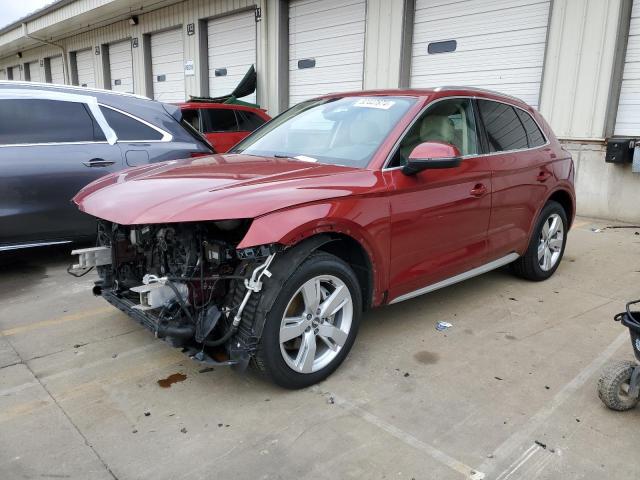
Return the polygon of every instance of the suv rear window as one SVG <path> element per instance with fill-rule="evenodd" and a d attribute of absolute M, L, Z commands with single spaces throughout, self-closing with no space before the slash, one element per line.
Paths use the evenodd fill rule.
<path fill-rule="evenodd" d="M 101 110 L 107 121 L 116 134 L 119 141 L 143 141 L 160 140 L 164 137 L 162 133 L 152 128 L 129 116 L 107 107 L 101 106 Z"/>
<path fill-rule="evenodd" d="M 487 100 L 478 100 L 479 110 L 484 124 L 490 151 L 495 152 L 523 149 L 528 148 L 528 141 L 526 131 L 515 110 L 512 106 L 505 104 Z"/>
<path fill-rule="evenodd" d="M 105 141 L 104 134 L 84 103 L 53 100 L 24 99 L 8 99 L 0 101 L 0 144 L 33 144 Z"/>

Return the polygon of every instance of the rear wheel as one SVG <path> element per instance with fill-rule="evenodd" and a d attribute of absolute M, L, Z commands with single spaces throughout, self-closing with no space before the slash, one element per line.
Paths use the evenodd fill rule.
<path fill-rule="evenodd" d="M 525 254 L 512 263 L 512 269 L 516 275 L 530 280 L 539 281 L 549 278 L 558 267 L 563 256 L 566 243 L 568 224 L 566 213 L 562 206 L 554 201 L 549 201 L 541 211 Z"/>
<path fill-rule="evenodd" d="M 280 288 L 273 306 L 266 316 L 264 329 L 254 360 L 254 365 L 269 376 L 275 383 L 287 388 L 301 388 L 317 383 L 331 374 L 342 362 L 353 345 L 357 332 L 362 311 L 362 300 L 357 278 L 349 265 L 335 256 L 322 252 L 316 252 L 309 256 L 282 285 L 273 285 L 269 288 Z"/>

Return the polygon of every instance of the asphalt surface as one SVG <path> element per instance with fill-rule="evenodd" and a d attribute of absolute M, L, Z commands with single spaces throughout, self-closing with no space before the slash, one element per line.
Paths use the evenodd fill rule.
<path fill-rule="evenodd" d="M 188 359 L 90 292 L 94 273 L 77 279 L 67 275 L 68 249 L 48 249 L 0 258 L 0 479 L 70 479 L 347 479 L 591 479 L 640 477 L 640 410 L 618 413 L 607 410 L 596 395 L 596 383 L 603 365 L 612 360 L 633 358 L 627 330 L 611 320 L 627 301 L 640 297 L 640 228 L 591 230 L 609 223 L 579 218 L 569 237 L 565 259 L 553 278 L 540 284 L 519 280 L 502 269 L 452 287 L 366 314 L 352 353 L 334 375 L 318 386 L 295 392 L 280 389 L 252 374 L 241 375 L 227 368 L 208 369 Z M 437 321 L 448 321 L 454 326 L 442 332 L 435 329 Z"/>

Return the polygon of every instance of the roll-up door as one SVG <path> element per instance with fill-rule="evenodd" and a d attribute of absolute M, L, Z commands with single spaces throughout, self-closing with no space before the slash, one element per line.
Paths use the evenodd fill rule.
<path fill-rule="evenodd" d="M 65 84 L 64 78 L 63 61 L 61 56 L 57 56 L 59 57 L 54 57 L 50 58 L 50 62 L 51 83 L 58 84 Z"/>
<path fill-rule="evenodd" d="M 132 93 L 134 92 L 132 59 L 131 40 L 124 40 L 126 41 L 117 42 L 109 45 L 108 49 L 109 55 L 109 63 L 111 83 L 111 89 L 115 91 Z"/>
<path fill-rule="evenodd" d="M 289 5 L 289 103 L 293 105 L 305 99 L 332 92 L 362 89 L 363 83 L 364 48 L 366 7 L 365 0 L 292 0 Z"/>
<path fill-rule="evenodd" d="M 29 71 L 29 81 L 36 82 L 44 82 L 42 70 L 38 60 L 27 63 L 27 67 Z"/>
<path fill-rule="evenodd" d="M 632 15 L 628 38 L 622 82 L 615 127 L 615 135 L 621 135 L 640 136 L 640 0 L 634 0 L 632 6 Z"/>
<path fill-rule="evenodd" d="M 76 64 L 78 85 L 83 87 L 94 88 L 96 87 L 95 78 L 94 57 L 95 55 L 92 49 L 89 49 L 76 52 Z"/>
<path fill-rule="evenodd" d="M 208 25 L 208 56 L 209 78 L 209 96 L 216 97 L 231 93 L 246 73 L 249 68 L 256 63 L 256 29 L 255 14 L 253 10 L 209 20 Z M 255 94 L 243 98 L 243 101 L 255 102 Z"/>
<path fill-rule="evenodd" d="M 448 1 L 416 0 L 410 82 L 411 87 L 420 88 L 448 85 L 472 86 L 491 89 L 515 96 L 534 106 L 538 106 L 550 10 L 550 1 L 522 0 L 478 0 Z"/>
<path fill-rule="evenodd" d="M 20 68 L 20 67 L 16 65 L 17 66 L 9 67 L 10 75 L 9 73 L 9 78 L 12 80 L 19 81 L 23 80 L 23 72 Z"/>
<path fill-rule="evenodd" d="M 173 30 L 157 33 L 151 35 L 151 49 L 153 84 L 153 96 L 155 100 L 166 102 L 180 102 L 185 100 L 185 82 L 184 75 L 182 29 L 178 28 Z"/>

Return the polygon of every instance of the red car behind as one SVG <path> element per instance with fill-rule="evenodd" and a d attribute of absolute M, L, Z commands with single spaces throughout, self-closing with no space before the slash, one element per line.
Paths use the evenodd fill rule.
<path fill-rule="evenodd" d="M 204 135 L 218 153 L 224 153 L 259 127 L 272 118 L 262 109 L 243 105 L 219 103 L 193 102 L 177 104 L 182 111 L 185 120 Z"/>
<path fill-rule="evenodd" d="M 536 281 L 551 277 L 560 264 L 575 211 L 574 164 L 540 114 L 517 98 L 477 89 L 451 87 L 425 90 L 394 90 L 333 94 L 300 103 L 258 130 L 225 154 L 141 167 L 107 176 L 85 187 L 74 199 L 81 210 L 99 218 L 99 248 L 81 256 L 80 266 L 98 265 L 101 277 L 93 291 L 199 361 L 246 366 L 249 362 L 284 387 L 299 388 L 323 380 L 340 365 L 353 345 L 361 317 L 368 308 L 399 302 L 507 265 L 520 277 Z"/>

